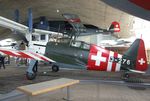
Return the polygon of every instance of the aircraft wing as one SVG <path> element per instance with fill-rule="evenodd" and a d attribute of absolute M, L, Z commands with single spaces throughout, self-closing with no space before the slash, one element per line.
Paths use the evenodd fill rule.
<path fill-rule="evenodd" d="M 24 50 L 20 51 L 22 50 L 12 50 L 4 49 L 0 48 L 0 52 L 4 54 L 5 54 L 16 57 L 25 58 L 33 59 L 41 61 L 51 62 L 55 62 L 55 61 L 45 56 L 40 54 L 27 51 L 22 51 Z"/>
<path fill-rule="evenodd" d="M 0 17 L 0 26 L 6 28 L 7 28 L 13 31 L 16 31 L 23 34 L 25 36 L 26 33 L 29 33 L 29 27 L 26 26 L 22 24 L 16 22 L 8 19 L 1 16 Z M 54 34 L 52 35 L 56 34 L 58 34 L 50 31 L 39 29 L 33 29 L 33 35 L 34 33 L 43 34 Z"/>
<path fill-rule="evenodd" d="M 16 22 L 8 19 L 1 16 L 0 17 L 0 26 L 10 29 L 13 31 L 13 30 L 18 31 L 22 33 L 27 33 L 28 27 L 26 26 Z"/>

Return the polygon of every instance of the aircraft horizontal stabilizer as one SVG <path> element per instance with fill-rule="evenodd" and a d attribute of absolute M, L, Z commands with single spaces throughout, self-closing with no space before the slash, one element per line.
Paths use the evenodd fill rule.
<path fill-rule="evenodd" d="M 130 72 L 136 73 L 145 74 L 145 72 L 136 70 L 129 69 Z"/>

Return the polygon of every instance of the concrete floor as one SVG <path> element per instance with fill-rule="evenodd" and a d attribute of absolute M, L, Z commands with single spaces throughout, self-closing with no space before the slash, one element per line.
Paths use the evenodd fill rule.
<path fill-rule="evenodd" d="M 108 83 L 93 82 L 92 80 L 97 80 L 95 81 L 102 80 L 111 80 L 120 81 L 120 73 L 114 73 L 98 72 L 90 71 L 92 72 L 87 71 L 83 71 L 75 70 L 76 71 L 68 70 L 62 70 L 58 73 L 46 72 L 46 74 L 42 73 L 49 70 L 48 66 L 41 66 L 37 77 L 36 80 L 30 81 L 25 79 L 25 73 L 26 67 L 24 66 L 16 67 L 14 63 L 12 66 L 8 65 L 6 66 L 6 70 L 1 69 L 0 72 L 0 101 L 26 101 L 28 100 L 26 95 L 21 92 L 14 90 L 17 88 L 16 87 L 29 84 L 45 81 L 59 78 L 63 77 L 81 80 L 79 84 L 71 86 L 71 99 L 74 101 L 150 101 L 150 95 L 149 97 L 150 92 L 150 88 L 140 89 L 134 89 L 128 86 L 112 85 Z M 32 97 L 30 97 L 30 101 L 63 101 L 63 99 L 66 95 L 66 88 L 58 90 L 48 93 Z M 147 77 L 140 77 L 142 78 L 146 81 L 150 81 L 149 77 L 145 76 Z M 81 81 L 84 80 L 90 80 L 87 82 Z M 139 76 L 140 75 L 136 76 L 139 77 Z"/>
<path fill-rule="evenodd" d="M 150 89 L 140 90 L 131 89 L 127 87 L 123 86 L 110 85 L 102 84 L 85 84 L 81 83 L 83 84 L 79 84 L 72 86 L 71 87 L 71 97 L 72 101 L 150 101 L 150 96 L 149 98 L 150 90 Z M 63 101 L 63 98 L 66 97 L 66 92 L 65 88 L 53 92 L 40 95 L 32 97 L 30 97 L 30 101 Z M 16 97 L 12 97 L 11 100 L 9 99 L 11 98 L 4 100 L 0 100 L 0 101 L 27 101 L 28 99 L 29 98 L 25 95 L 19 92 Z M 16 92 L 15 90 L 14 92 Z M 21 95 L 18 95 L 19 94 Z"/>

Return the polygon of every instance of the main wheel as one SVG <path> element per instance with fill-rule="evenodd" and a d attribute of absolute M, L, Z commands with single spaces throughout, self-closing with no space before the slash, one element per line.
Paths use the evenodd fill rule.
<path fill-rule="evenodd" d="M 129 79 L 130 77 L 131 76 L 127 73 L 124 73 L 123 76 L 124 79 Z"/>
<path fill-rule="evenodd" d="M 26 74 L 26 78 L 29 80 L 32 80 L 36 78 L 36 73 L 31 73 L 27 72 Z"/>
<path fill-rule="evenodd" d="M 53 65 L 52 68 L 52 72 L 58 72 L 59 71 L 59 67 L 55 65 Z"/>

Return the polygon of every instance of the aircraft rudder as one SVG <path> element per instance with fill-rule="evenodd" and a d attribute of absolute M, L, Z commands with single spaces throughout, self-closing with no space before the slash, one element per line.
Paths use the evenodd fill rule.
<path fill-rule="evenodd" d="M 125 53 L 123 56 L 123 58 L 127 59 L 131 61 L 130 65 L 128 66 L 131 70 L 132 69 L 140 71 L 146 71 L 148 67 L 147 62 L 146 52 L 145 47 L 144 41 L 141 39 L 136 39 L 133 43 Z"/>
<path fill-rule="evenodd" d="M 147 62 L 146 52 L 145 47 L 144 41 L 141 39 L 140 40 L 138 51 L 136 62 L 136 69 L 142 71 L 146 71 L 148 67 Z"/>
<path fill-rule="evenodd" d="M 110 31 L 115 32 L 120 32 L 120 26 L 119 22 L 115 21 L 113 21 L 110 26 L 109 29 Z"/>

